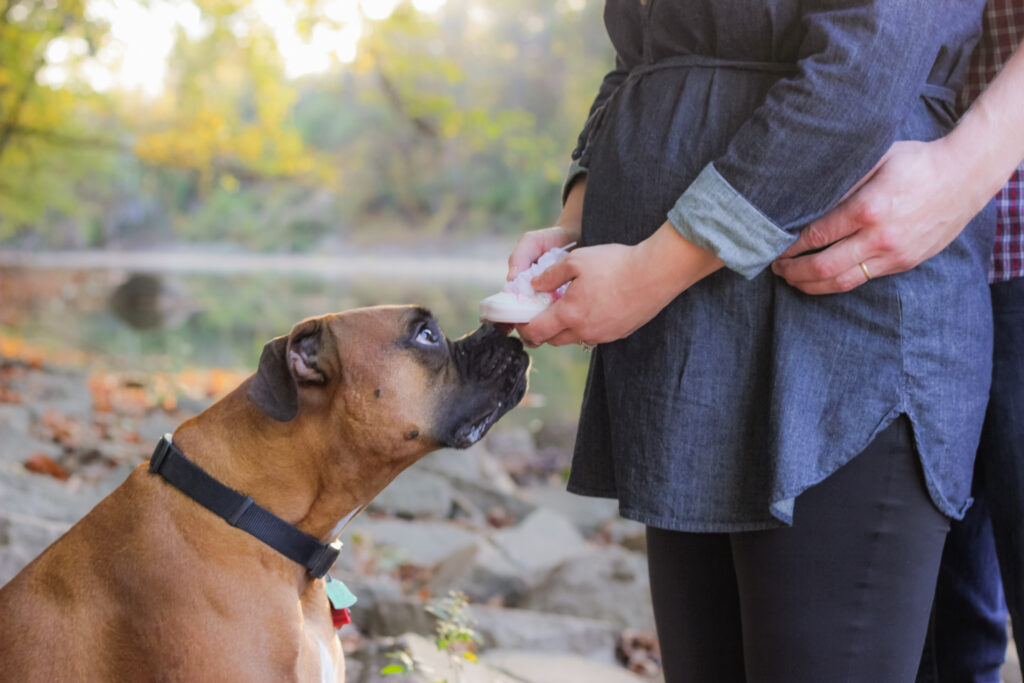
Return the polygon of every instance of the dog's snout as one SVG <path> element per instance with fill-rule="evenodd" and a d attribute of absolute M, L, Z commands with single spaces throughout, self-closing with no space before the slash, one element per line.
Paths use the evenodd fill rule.
<path fill-rule="evenodd" d="M 529 362 L 520 339 L 507 336 L 506 332 L 492 323 L 484 323 L 478 330 L 457 342 L 455 348 L 455 356 L 465 376 L 480 378 L 494 378 Z"/>

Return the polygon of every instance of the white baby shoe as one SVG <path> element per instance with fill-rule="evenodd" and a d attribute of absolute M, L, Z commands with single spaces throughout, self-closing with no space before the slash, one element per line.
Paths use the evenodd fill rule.
<path fill-rule="evenodd" d="M 535 292 L 531 284 L 531 280 L 552 265 L 566 256 L 576 242 L 562 247 L 555 247 L 542 254 L 534 264 L 520 273 L 512 280 L 506 283 L 503 291 L 487 297 L 480 302 L 480 319 L 504 323 L 524 323 L 530 321 L 563 294 L 569 283 L 564 284 L 554 292 Z"/>

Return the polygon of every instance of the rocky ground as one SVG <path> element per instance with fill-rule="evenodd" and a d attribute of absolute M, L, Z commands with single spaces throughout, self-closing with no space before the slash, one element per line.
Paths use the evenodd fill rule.
<path fill-rule="evenodd" d="M 349 667 L 348 681 L 482 681 L 622 683 L 661 680 L 648 590 L 642 527 L 617 518 L 615 503 L 565 494 L 560 474 L 565 468 L 573 429 L 502 429 L 500 424 L 484 441 L 468 451 L 445 450 L 431 454 L 398 477 L 343 534 L 344 550 L 333 572 L 357 594 L 352 623 L 340 629 Z M 0 586 L 125 478 L 134 466 L 147 459 L 158 437 L 207 405 L 219 386 L 197 392 L 176 391 L 160 378 L 88 374 L 38 361 L 0 357 Z M 435 642 L 438 620 L 425 608 L 452 591 L 464 592 L 479 640 L 469 658 L 439 650 Z M 415 663 L 412 673 L 384 675 L 381 670 L 396 663 L 395 652 L 408 652 Z M 213 378 L 218 386 L 233 378 Z M 202 386 L 210 377 L 191 382 Z"/>
<path fill-rule="evenodd" d="M 573 436 L 571 425 L 545 426 L 535 431 L 499 427 L 469 451 L 446 450 L 431 454 L 398 477 L 344 533 L 345 548 L 333 572 L 359 597 L 352 610 L 353 622 L 339 631 L 347 654 L 349 680 L 361 683 L 421 681 L 580 683 L 661 682 L 649 595 L 642 526 L 619 519 L 612 501 L 577 497 L 565 493 L 562 478 Z M 0 347 L 0 586 L 123 480 L 132 467 L 146 459 L 158 437 L 210 403 L 212 397 L 238 379 L 230 376 L 194 376 L 184 383 L 163 378 L 89 374 L 30 359 L 5 357 Z M 438 621 L 426 607 L 455 590 L 466 595 L 478 640 L 470 657 L 440 650 L 436 643 Z M 1021 683 L 1014 650 L 1003 675 L 1006 683 Z M 382 674 L 383 668 L 413 662 L 412 673 Z"/>

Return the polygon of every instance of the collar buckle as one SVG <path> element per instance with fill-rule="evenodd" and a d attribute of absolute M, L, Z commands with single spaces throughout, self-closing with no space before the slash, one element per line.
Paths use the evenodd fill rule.
<path fill-rule="evenodd" d="M 172 438 L 170 434 L 164 434 L 159 441 L 150 459 L 148 471 L 151 473 L 155 473 L 159 474 L 162 467 L 171 449 Z"/>
<path fill-rule="evenodd" d="M 307 574 L 315 579 L 322 578 L 333 566 L 341 552 L 341 543 L 336 541 L 328 545 L 323 545 L 321 549 L 311 558 L 307 564 Z"/>

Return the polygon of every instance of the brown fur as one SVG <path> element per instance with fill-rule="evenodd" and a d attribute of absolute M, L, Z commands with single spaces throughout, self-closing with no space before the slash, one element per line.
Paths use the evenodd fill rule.
<path fill-rule="evenodd" d="M 0 590 L 0 679 L 15 681 L 278 681 L 321 680 L 321 644 L 327 648 L 343 682 L 345 665 L 331 621 L 323 581 L 309 579 L 302 568 L 247 533 L 231 527 L 140 465 L 125 482 Z M 326 382 L 297 384 L 298 416 L 286 422 L 273 419 L 246 397 L 257 375 L 175 431 L 173 442 L 193 461 L 225 484 L 252 497 L 262 506 L 324 542 L 333 541 L 340 519 L 369 503 L 401 470 L 440 445 L 432 435 L 437 392 L 454 381 L 452 365 L 432 369 L 397 342 L 415 308 L 383 307 L 339 313 L 298 324 L 287 343 L 316 328 L 321 338 L 315 361 Z"/>

